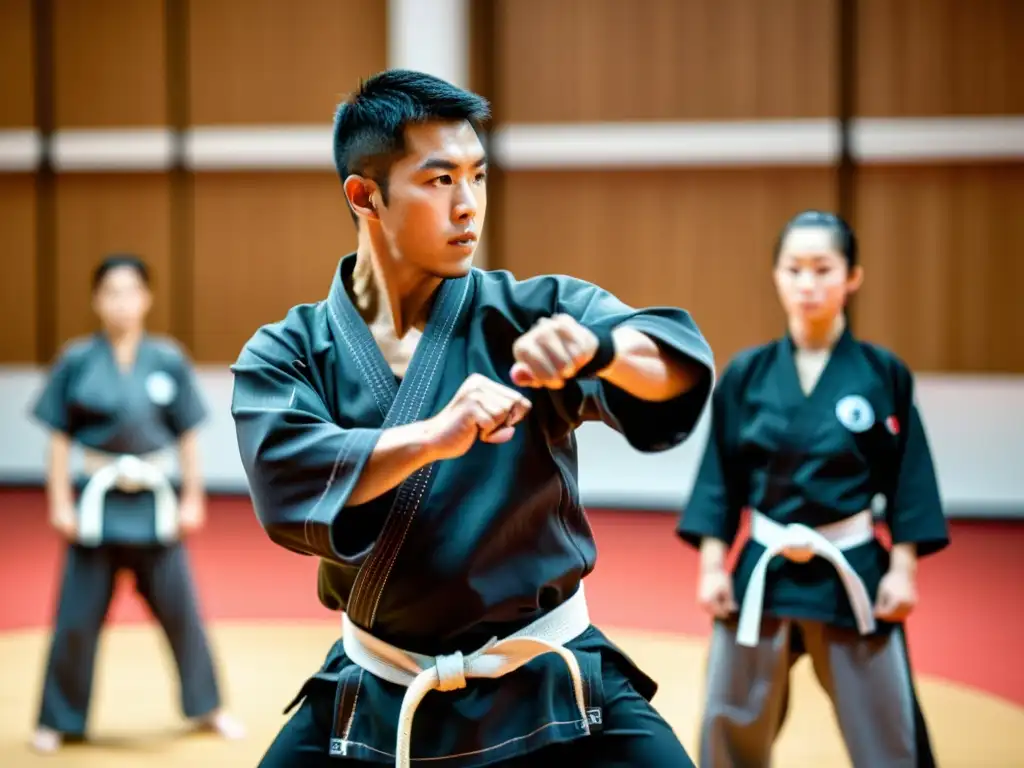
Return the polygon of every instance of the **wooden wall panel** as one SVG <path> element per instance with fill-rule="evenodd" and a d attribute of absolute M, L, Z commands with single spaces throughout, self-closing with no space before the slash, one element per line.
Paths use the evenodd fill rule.
<path fill-rule="evenodd" d="M 155 302 L 148 327 L 155 332 L 168 333 L 172 311 L 170 247 L 170 182 L 165 174 L 70 174 L 58 176 L 56 193 L 57 231 L 57 342 L 62 343 L 70 337 L 90 332 L 98 327 L 91 309 L 91 276 L 96 265 L 110 252 L 127 251 L 139 254 L 150 265 Z"/>
<path fill-rule="evenodd" d="M 858 65 L 856 111 L 861 116 L 900 116 L 1024 114 L 1024 60 L 1019 45 L 1024 33 L 1024 3 L 1016 0 L 858 0 Z"/>
<path fill-rule="evenodd" d="M 771 279 L 771 251 L 778 232 L 789 217 L 803 208 L 834 206 L 835 172 L 829 169 L 754 169 L 746 170 L 693 170 L 633 172 L 507 172 L 497 213 L 504 223 L 492 236 L 500 262 L 493 266 L 510 268 L 519 278 L 541 273 L 565 273 L 598 283 L 633 305 L 670 304 L 689 309 L 708 338 L 721 366 L 742 347 L 776 337 L 784 327 Z"/>
<path fill-rule="evenodd" d="M 1024 294 L 1024 164 L 997 166 L 961 166 L 918 168 L 864 168 L 858 172 L 856 209 L 867 282 L 858 303 L 857 320 L 861 335 L 892 347 L 918 371 L 1024 372 L 1024 325 L 1021 321 L 1021 298 Z"/>
<path fill-rule="evenodd" d="M 386 66 L 386 3 L 355 0 L 303 0 L 294 4 L 277 0 L 191 0 L 189 4 L 190 107 L 191 119 L 194 124 L 262 124 L 329 123 L 335 106 L 346 94 L 357 87 L 359 78 L 370 76 Z"/>
<path fill-rule="evenodd" d="M 203 174 L 195 177 L 194 355 L 203 362 L 233 362 L 244 344 L 261 325 L 281 320 L 292 305 L 326 298 L 339 257 L 355 249 L 355 231 L 336 177 L 330 173 L 253 174 Z"/>
<path fill-rule="evenodd" d="M 3 84 L 3 97 L 0 101 L 0 128 L 25 127 L 35 124 L 33 23 L 32 18 L 32 0 L 3 0 L 0 4 L 0 80 Z"/>
<path fill-rule="evenodd" d="M 4 265 L 0 282 L 0 363 L 29 363 L 35 361 L 37 340 L 36 295 L 36 201 L 34 176 L 25 174 L 0 174 L 0 256 Z"/>
<path fill-rule="evenodd" d="M 58 127 L 131 127 L 164 125 L 167 121 L 165 13 L 163 0 L 88 0 L 54 0 L 53 20 L 55 122 Z"/>
<path fill-rule="evenodd" d="M 837 0 L 631 0 L 495 0 L 496 116 L 503 122 L 558 122 L 624 120 L 684 120 L 821 117 L 836 114 L 837 42 Z"/>

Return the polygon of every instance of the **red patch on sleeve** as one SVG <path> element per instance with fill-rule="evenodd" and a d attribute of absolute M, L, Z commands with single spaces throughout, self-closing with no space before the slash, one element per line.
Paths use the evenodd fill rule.
<path fill-rule="evenodd" d="M 900 432 L 900 424 L 897 418 L 893 415 L 888 417 L 885 422 L 887 428 L 890 433 L 897 436 Z"/>

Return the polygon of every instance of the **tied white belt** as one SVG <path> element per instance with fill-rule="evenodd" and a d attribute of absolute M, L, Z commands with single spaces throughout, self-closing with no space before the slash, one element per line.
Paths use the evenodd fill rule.
<path fill-rule="evenodd" d="M 102 541 L 104 500 L 107 493 L 114 488 L 131 493 L 136 493 L 144 490 L 153 492 L 155 497 L 155 523 L 157 540 L 167 544 L 176 538 L 178 531 L 178 504 L 176 495 L 166 473 L 159 465 L 163 455 L 155 454 L 149 458 L 132 455 L 109 455 L 94 451 L 86 451 L 84 455 L 85 471 L 91 475 L 79 499 L 78 540 L 85 546 L 98 546 Z"/>
<path fill-rule="evenodd" d="M 589 734 L 589 725 L 583 691 L 583 682 L 577 658 L 564 645 L 582 634 L 591 624 L 582 583 L 574 596 L 541 618 L 505 639 L 494 639 L 478 650 L 464 657 L 461 653 L 432 657 L 399 649 L 380 640 L 355 625 L 343 613 L 343 644 L 346 654 L 355 664 L 376 677 L 407 688 L 402 702 L 397 731 L 396 768 L 407 768 L 410 764 L 411 733 L 414 712 L 430 690 L 449 691 L 465 688 L 470 678 L 500 678 L 513 672 L 537 657 L 547 653 L 557 653 L 568 667 L 583 728 Z M 337 745 L 332 744 L 332 754 L 336 748 L 343 756 L 347 750 L 347 732 Z"/>
<path fill-rule="evenodd" d="M 851 603 L 860 634 L 870 634 L 876 629 L 871 601 L 864 583 L 845 557 L 842 551 L 866 544 L 875 538 L 871 510 L 866 510 L 839 522 L 815 528 L 799 524 L 782 525 L 755 510 L 752 515 L 751 538 L 766 548 L 753 569 L 741 607 L 737 635 L 737 644 L 753 648 L 758 644 L 768 565 L 773 558 L 787 550 L 798 550 L 822 557 L 829 561 L 840 575 Z"/>

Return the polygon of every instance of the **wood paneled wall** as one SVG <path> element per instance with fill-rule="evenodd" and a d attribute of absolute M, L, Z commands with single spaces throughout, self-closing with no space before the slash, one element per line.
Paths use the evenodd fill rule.
<path fill-rule="evenodd" d="M 491 0 L 494 60 L 491 78 L 496 115 L 504 122 L 564 124 L 597 121 L 748 120 L 839 116 L 840 8 L 838 0 L 636 0 Z M 839 207 L 837 167 L 814 169 L 759 168 L 718 170 L 506 172 L 491 209 L 498 222 L 489 248 L 491 263 L 523 274 L 554 270 L 594 278 L 636 303 L 674 303 L 691 308 L 723 363 L 742 347 L 776 336 L 782 328 L 770 280 L 770 248 L 785 219 L 804 207 Z M 1024 371 L 1024 346 L 1013 300 L 1024 292 L 1020 262 L 1024 213 L 1024 168 L 1008 164 L 855 167 L 848 215 L 860 232 L 868 283 L 856 304 L 855 321 L 859 333 L 892 347 L 921 371 Z M 915 117 L 1024 114 L 1024 58 L 1017 53 L 1024 28 L 1024 5 L 1016 0 L 856 0 L 853 99 L 855 117 Z"/>
<path fill-rule="evenodd" d="M 785 327 L 771 284 L 771 251 L 778 225 L 794 212 L 808 207 L 835 205 L 835 186 L 833 169 L 758 169 L 589 172 L 516 172 L 506 173 L 499 216 L 511 223 L 499 229 L 501 263 L 523 277 L 544 272 L 569 273 L 607 287 L 633 306 L 674 304 L 690 310 L 720 358 Z"/>
<path fill-rule="evenodd" d="M 554 123 L 667 120 L 748 120 L 837 116 L 837 4 L 826 0 L 783 0 L 769 5 L 756 0 L 639 0 L 633 4 L 611 0 L 495 0 L 495 111 L 504 121 Z M 836 206 L 836 170 L 827 168 L 686 169 L 657 171 L 506 172 L 497 202 L 498 215 L 509 222 L 491 242 L 492 264 L 523 274 L 552 270 L 594 279 L 636 304 L 674 304 L 689 308 L 723 363 L 742 347 L 772 337 L 784 327 L 771 282 L 771 250 L 776 232 L 787 218 L 803 208 Z"/>
<path fill-rule="evenodd" d="M 1024 272 L 1019 261 L 1024 250 L 1024 163 L 865 166 L 856 169 L 853 220 L 859 231 L 867 282 L 858 303 L 857 326 L 861 334 L 892 347 L 918 370 L 1024 373 L 1024 331 L 1017 306 L 1024 291 Z M 1014 0 L 858 0 L 856 114 L 862 117 L 928 117 L 1024 114 L 1024 60 L 1019 51 L 1024 28 L 1024 4 Z"/>
<path fill-rule="evenodd" d="M 837 61 L 834 51 L 837 18 L 836 3 L 826 0 L 633 0 L 491 0 L 495 3 L 496 118 L 505 123 L 730 119 L 820 117 L 835 114 Z"/>
<path fill-rule="evenodd" d="M 326 294 L 336 259 L 355 248 L 355 232 L 335 174 L 328 172 L 196 173 L 194 179 L 193 351 L 199 361 L 233 361 L 242 345 L 260 325 L 282 318 L 289 306 L 318 300 Z M 334 107 L 359 81 L 386 66 L 386 4 L 343 0 L 305 0 L 297 5 L 267 0 L 191 0 L 189 11 L 190 121 L 196 125 L 330 124 Z"/>
<path fill-rule="evenodd" d="M 891 346 L 921 371 L 1024 371 L 1024 341 L 1014 306 L 1024 291 L 1024 165 L 1009 163 L 870 165 L 854 167 L 849 201 L 840 196 L 838 166 L 642 170 L 506 170 L 495 173 L 488 237 L 489 265 L 527 275 L 555 270 L 595 280 L 636 304 L 676 303 L 691 309 L 723 363 L 739 349 L 777 334 L 783 325 L 770 280 L 770 248 L 783 221 L 801 208 L 846 206 L 860 234 L 868 280 L 854 312 L 858 333 Z M 51 189 L 30 173 L 0 174 L 0 248 L 5 264 L 1 290 L 0 362 L 39 362 L 41 352 L 93 327 L 87 275 L 110 250 L 137 250 L 152 263 L 157 294 L 152 327 L 178 333 L 200 362 L 228 363 L 257 326 L 280 317 L 290 305 L 323 297 L 334 263 L 356 241 L 338 183 L 331 172 L 195 172 L 58 173 Z M 472 83 L 492 99 L 498 123 L 547 123 L 754 120 L 838 117 L 842 94 L 840 0 L 473 0 Z M 307 0 L 293 7 L 275 0 L 48 0 L 53 80 L 46 89 L 56 130 L 225 125 L 240 127 L 329 123 L 333 107 L 358 80 L 386 66 L 386 2 Z M 1024 29 L 1024 4 L 1014 0 L 852 0 L 854 7 L 853 112 L 864 118 L 1024 114 L 1024 59 L 1017 52 Z M 39 111 L 33 0 L 6 0 L 0 4 L 0 129 L 33 128 Z M 39 240 L 38 217 L 55 206 L 51 253 Z"/>
<path fill-rule="evenodd" d="M 182 340 L 200 362 L 229 363 L 259 325 L 281 318 L 289 306 L 324 296 L 337 258 L 355 245 L 355 235 L 334 173 L 326 172 L 196 173 L 185 176 L 183 191 L 174 185 L 173 172 L 57 173 L 53 194 L 55 220 L 54 284 L 37 287 L 36 196 L 33 174 L 0 174 L 0 245 L 5 263 L 0 298 L 5 320 L 0 329 L 0 362 L 41 362 L 36 328 L 38 290 L 54 298 L 53 336 L 41 346 L 55 351 L 66 338 L 95 329 L 88 277 L 106 253 L 117 250 L 138 251 L 152 266 L 156 299 L 150 325 L 158 333 L 189 329 Z M 294 7 L 271 0 L 98 0 L 52 0 L 53 112 L 56 130 L 170 127 L 174 99 L 185 105 L 187 125 L 329 124 L 335 104 L 362 78 L 386 67 L 385 3 L 363 3 L 356 0 L 305 0 Z M 6 88 L 0 105 L 0 128 L 31 128 L 35 125 L 32 0 L 7 0 L 0 4 L 0 73 Z M 186 21 L 187 51 L 168 51 L 168 22 L 176 9 Z M 173 82 L 172 55 L 185 57 L 187 76 L 183 82 Z M 187 260 L 175 248 L 177 226 L 187 229 Z M 185 222 L 176 217 L 176 194 L 186 195 Z"/>
<path fill-rule="evenodd" d="M 165 45 L 165 0 L 94 0 L 84 3 L 79 0 L 52 0 L 53 10 L 52 20 L 54 117 L 57 128 L 112 128 L 166 125 L 167 121 L 167 53 Z"/>

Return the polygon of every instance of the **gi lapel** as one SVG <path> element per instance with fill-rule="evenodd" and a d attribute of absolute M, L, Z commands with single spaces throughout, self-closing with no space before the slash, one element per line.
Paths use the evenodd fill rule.
<path fill-rule="evenodd" d="M 428 321 L 401 385 L 397 387 L 389 367 L 367 326 L 350 300 L 342 282 L 342 272 L 348 265 L 343 259 L 332 286 L 328 307 L 334 331 L 348 348 L 370 386 L 384 419 L 383 428 L 399 426 L 425 418 L 433 401 L 433 396 L 444 372 L 443 358 L 451 338 L 468 304 L 471 276 L 447 280 L 441 284 Z M 367 629 L 372 627 L 382 591 L 415 514 L 428 495 L 434 468 L 428 464 L 409 477 L 398 487 L 394 502 L 375 544 L 361 565 L 351 591 L 346 610 L 351 620 Z"/>

